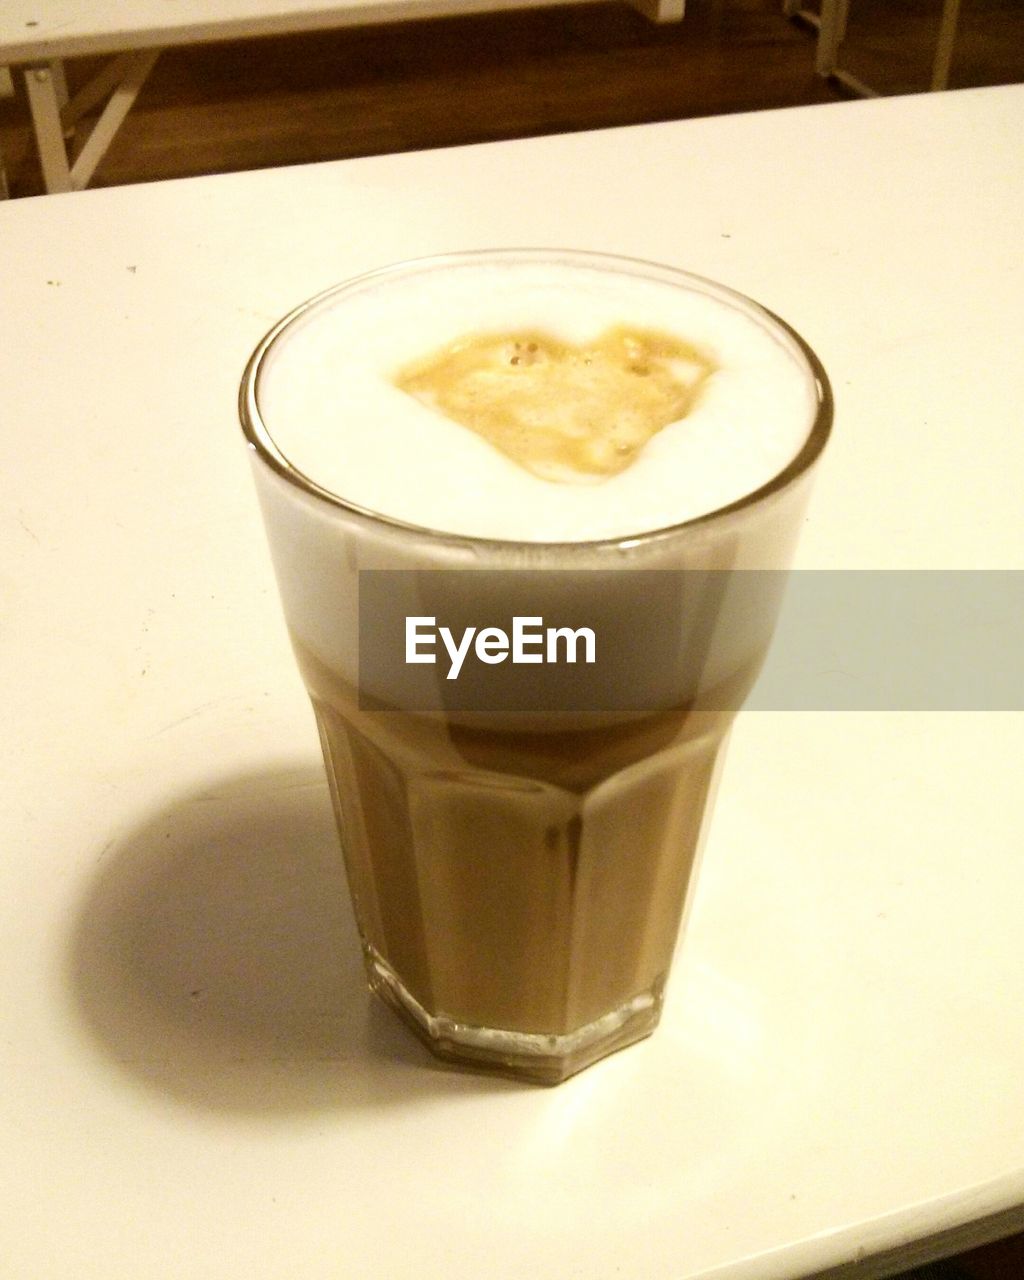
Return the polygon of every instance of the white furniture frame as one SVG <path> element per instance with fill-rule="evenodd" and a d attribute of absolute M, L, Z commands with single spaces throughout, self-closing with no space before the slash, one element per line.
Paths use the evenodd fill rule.
<path fill-rule="evenodd" d="M 543 7 L 567 0 L 342 0 L 326 5 L 320 0 L 188 0 L 170 5 L 164 0 L 69 0 L 53 0 L 44 7 L 17 0 L 0 12 L 0 74 L 15 68 L 24 75 L 35 138 L 47 193 L 85 189 L 136 99 L 161 50 L 165 47 L 497 10 Z M 63 63 L 68 58 L 100 54 L 113 55 L 96 76 L 69 101 Z M 633 6 L 655 23 L 681 20 L 685 0 L 628 0 Z M 76 126 L 88 113 L 103 106 L 85 140 L 76 142 Z M 0 158 L 0 190 L 4 169 Z"/>
<path fill-rule="evenodd" d="M 821 0 L 820 16 L 801 7 L 801 0 L 785 0 L 784 9 L 787 15 L 803 18 L 818 28 L 815 64 L 818 75 L 835 80 L 861 97 L 878 96 L 878 91 L 839 65 L 839 50 L 846 33 L 851 0 Z M 936 46 L 932 62 L 929 90 L 934 91 L 947 90 L 959 20 L 960 0 L 943 0 Z"/>
<path fill-rule="evenodd" d="M 59 59 L 24 67 L 24 76 L 35 136 L 47 192 L 79 190 L 87 186 L 95 170 L 127 115 L 158 56 L 160 50 L 141 50 L 116 55 L 73 98 L 69 99 L 63 61 Z M 78 121 L 105 99 L 105 104 L 73 161 L 68 150 Z"/>

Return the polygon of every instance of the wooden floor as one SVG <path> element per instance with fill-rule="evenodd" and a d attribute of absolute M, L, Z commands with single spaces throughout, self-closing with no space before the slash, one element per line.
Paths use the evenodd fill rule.
<path fill-rule="evenodd" d="M 688 0 L 682 24 L 656 28 L 624 6 L 612 3 L 359 29 L 341 33 L 225 44 L 165 52 L 93 181 L 102 186 L 644 122 L 830 101 L 841 94 L 813 74 L 813 34 L 781 16 L 781 0 Z M 854 0 L 844 62 L 886 93 L 926 89 L 939 0 Z M 954 87 L 1024 80 L 1024 1 L 974 0 L 965 16 L 953 73 Z M 42 191 L 21 85 L 14 99 L 0 100 L 0 148 L 5 155 L 12 197 Z M 1024 1236 L 919 1272 L 920 1280 L 1024 1280 Z M 67 68 L 72 87 L 85 79 L 96 63 L 84 60 Z"/>
<path fill-rule="evenodd" d="M 783 18 L 780 0 L 689 0 L 684 22 L 656 27 L 624 4 L 605 3 L 353 29 L 342 32 L 219 44 L 165 51 L 93 181 L 101 186 L 617 125 L 827 101 L 841 94 L 813 73 L 814 39 L 810 30 Z M 925 90 L 937 26 L 938 0 L 854 0 L 843 62 L 886 93 Z M 953 75 L 954 86 L 1024 79 L 1024 3 L 1020 0 L 974 0 L 963 16 Z M 5 155 L 11 196 L 38 194 L 43 187 L 28 125 L 23 84 L 12 99 L 0 100 L 0 152 Z M 97 63 L 86 58 L 67 65 L 72 88 L 86 79 Z"/>

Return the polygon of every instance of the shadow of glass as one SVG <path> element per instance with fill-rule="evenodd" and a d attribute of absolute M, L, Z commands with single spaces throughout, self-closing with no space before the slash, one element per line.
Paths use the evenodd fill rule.
<path fill-rule="evenodd" d="M 368 992 L 326 782 L 321 771 L 307 766 L 219 778 L 153 812 L 109 847 L 80 908 L 67 953 L 66 976 L 74 1004 L 100 1049 L 135 1079 L 194 1108 L 266 1114 L 410 1103 L 420 1098 L 530 1087 L 453 1070 L 433 1058 Z"/>

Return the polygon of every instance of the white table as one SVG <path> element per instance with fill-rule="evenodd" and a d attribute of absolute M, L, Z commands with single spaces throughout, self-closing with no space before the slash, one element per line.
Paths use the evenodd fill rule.
<path fill-rule="evenodd" d="M 0 71 L 11 66 L 23 72 L 46 192 L 63 192 L 85 188 L 131 108 L 162 49 L 206 42 L 335 29 L 344 27 L 579 2 L 575 0 L 173 0 L 7 0 L 0 10 Z M 63 60 L 98 54 L 114 54 L 94 76 L 69 100 Z M 656 22 L 678 21 L 682 17 L 684 0 L 628 0 L 634 7 Z M 74 140 L 76 124 L 101 104 L 102 109 L 83 140 Z M 0 195 L 4 187 L 0 156 Z"/>
<path fill-rule="evenodd" d="M 1024 568 L 1021 321 L 1022 87 L 796 109 L 22 200 L 0 207 L 3 502 L 0 506 L 4 766 L 0 898 L 0 1226 L 5 1274 L 39 1280 L 283 1280 L 362 1275 L 545 1280 L 782 1280 L 822 1270 L 830 1277 L 871 1277 L 1024 1227 L 1024 1021 L 1022 716 L 1010 714 L 747 713 L 737 721 L 690 927 L 656 1036 L 550 1091 L 444 1071 L 364 992 L 312 722 L 286 640 L 235 414 L 236 383 L 249 350 L 279 313 L 338 278 L 401 257 L 489 244 L 561 242 L 683 264 L 755 295 L 803 331 L 831 370 L 840 408 L 799 553 L 802 567 Z"/>

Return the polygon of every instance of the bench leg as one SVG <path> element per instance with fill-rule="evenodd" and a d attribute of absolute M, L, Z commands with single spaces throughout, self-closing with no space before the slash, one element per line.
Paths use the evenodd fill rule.
<path fill-rule="evenodd" d="M 39 157 L 42 169 L 44 184 L 48 193 L 65 192 L 72 189 L 70 172 L 61 117 L 61 106 L 50 66 L 46 64 L 28 67 L 25 71 L 25 82 Z"/>
<path fill-rule="evenodd" d="M 120 55 L 109 62 L 69 102 L 62 63 L 31 66 L 25 70 L 25 77 L 34 129 L 46 190 L 50 193 L 84 189 L 138 96 L 160 50 L 145 50 Z M 65 137 L 72 133 L 75 122 L 106 97 L 106 103 L 74 162 L 70 163 Z"/>
<path fill-rule="evenodd" d="M 847 24 L 849 8 L 849 0 L 822 0 L 815 68 L 819 75 L 826 77 L 834 74 L 837 66 L 838 50 L 844 36 Z"/>
<path fill-rule="evenodd" d="M 10 70 L 7 66 L 0 65 L 0 98 L 14 96 L 14 84 Z M 6 172 L 4 165 L 2 151 L 0 151 L 0 199 L 8 199 L 9 193 Z"/>
<path fill-rule="evenodd" d="M 159 50 L 148 50 L 131 55 L 131 63 L 126 73 L 113 92 L 104 109 L 96 121 L 71 170 L 72 184 L 75 190 L 86 187 L 95 169 L 106 152 L 136 99 L 159 54 Z"/>
<path fill-rule="evenodd" d="M 937 47 L 933 64 L 931 86 L 932 91 L 945 90 L 948 86 L 949 77 L 957 31 L 959 16 L 960 0 L 944 0 L 940 23 Z"/>

